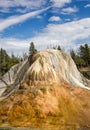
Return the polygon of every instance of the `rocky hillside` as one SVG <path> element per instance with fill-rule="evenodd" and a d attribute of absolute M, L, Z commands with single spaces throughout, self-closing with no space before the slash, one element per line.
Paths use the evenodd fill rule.
<path fill-rule="evenodd" d="M 48 50 L 36 53 L 33 57 L 33 62 L 31 66 L 29 66 L 29 64 L 28 60 L 25 61 L 13 67 L 2 79 L 0 83 L 1 92 L 0 103 L 0 124 L 7 125 L 19 126 L 42 127 L 46 128 L 51 127 L 55 130 L 56 126 L 56 124 L 60 124 L 58 130 L 62 129 L 63 130 L 68 130 L 68 127 L 70 127 L 70 130 L 75 129 L 73 130 L 78 130 L 84 127 L 88 130 L 90 127 L 90 81 L 83 77 L 77 69 L 71 57 L 65 53 L 61 51 L 53 50 Z M 8 85 L 8 86 L 4 83 L 5 81 Z M 8 75 L 9 72 L 9 77 Z"/>

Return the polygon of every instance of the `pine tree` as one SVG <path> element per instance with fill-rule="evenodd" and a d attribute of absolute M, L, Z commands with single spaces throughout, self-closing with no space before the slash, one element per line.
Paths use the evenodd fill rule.
<path fill-rule="evenodd" d="M 11 67 L 12 66 L 18 63 L 19 63 L 19 59 L 13 55 L 12 56 L 11 58 L 7 53 L 6 50 L 5 50 L 1 48 L 0 51 L 0 74 L 1 76 L 5 74 Z"/>
<path fill-rule="evenodd" d="M 78 55 L 77 55 L 73 49 L 70 51 L 70 54 L 71 56 L 78 68 L 80 68 L 86 65 L 85 61 Z"/>
<path fill-rule="evenodd" d="M 79 54 L 81 58 L 85 61 L 87 66 L 89 66 L 90 64 L 90 46 L 89 48 L 88 44 L 86 44 L 83 46 L 81 45 L 79 49 Z"/>
<path fill-rule="evenodd" d="M 60 44 L 59 46 L 58 44 L 57 50 L 61 50 Z"/>
<path fill-rule="evenodd" d="M 0 51 L 0 74 L 3 75 L 6 71 L 7 73 L 7 71 L 9 68 L 10 57 L 8 55 L 6 51 L 1 48 Z"/>
<path fill-rule="evenodd" d="M 76 55 L 73 49 L 71 51 L 70 49 L 70 54 L 73 60 L 74 60 Z"/>
<path fill-rule="evenodd" d="M 31 65 L 32 63 L 32 59 L 33 55 L 38 51 L 35 49 L 35 46 L 33 42 L 30 43 L 29 52 L 29 61 Z"/>
<path fill-rule="evenodd" d="M 29 52 L 29 56 L 30 56 L 34 55 L 37 51 L 35 48 L 35 46 L 33 42 L 30 43 Z"/>

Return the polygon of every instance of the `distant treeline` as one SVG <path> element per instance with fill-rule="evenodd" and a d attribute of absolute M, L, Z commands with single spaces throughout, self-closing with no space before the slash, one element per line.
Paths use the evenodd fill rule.
<path fill-rule="evenodd" d="M 78 68 L 83 67 L 90 66 L 90 46 L 89 48 L 88 44 L 84 44 L 86 45 L 81 45 L 79 48 L 77 53 L 74 53 L 76 52 L 72 49 L 70 52 L 71 57 L 72 57 L 76 64 Z"/>
<path fill-rule="evenodd" d="M 70 54 L 72 58 L 76 64 L 77 68 L 80 70 L 82 68 L 86 68 L 84 67 L 90 68 L 90 46 L 89 48 L 88 44 L 83 44 L 85 45 L 81 45 L 79 48 L 77 53 L 72 49 L 70 52 Z M 90 70 L 89 72 L 81 71 L 83 75 L 89 79 L 90 79 Z"/>
<path fill-rule="evenodd" d="M 26 54 L 28 53 L 23 53 L 22 57 L 16 56 L 13 54 L 10 56 L 7 54 L 9 53 L 5 52 L 7 51 L 1 48 L 0 51 L 0 76 L 2 76 L 14 65 L 24 60 L 28 57 L 28 58 L 30 62 L 31 65 L 32 61 L 32 58 L 33 54 L 37 52 L 37 51 L 33 42 L 31 42 L 30 45 L 28 55 Z"/>
<path fill-rule="evenodd" d="M 0 76 L 4 75 L 11 67 L 12 66 L 18 63 L 19 63 L 20 59 L 13 54 L 10 56 L 7 54 L 6 50 L 5 50 L 1 48 L 0 51 Z"/>

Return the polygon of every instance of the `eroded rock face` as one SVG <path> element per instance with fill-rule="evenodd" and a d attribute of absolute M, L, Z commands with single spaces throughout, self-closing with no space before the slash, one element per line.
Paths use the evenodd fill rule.
<path fill-rule="evenodd" d="M 28 59 L 10 69 L 9 74 L 11 76 L 8 76 L 8 73 L 2 78 L 11 86 L 8 90 L 7 85 L 0 84 L 0 87 L 4 86 L 6 90 L 2 89 L 2 97 L 6 97 L 0 103 L 0 120 L 6 119 L 6 121 L 7 125 L 20 126 L 25 126 L 32 127 L 32 124 L 41 127 L 42 124 L 43 126 L 42 119 L 44 123 L 44 126 L 46 121 L 46 127 L 48 123 L 48 125 L 55 124 L 60 124 L 64 125 L 66 130 L 66 124 L 73 126 L 71 129 L 79 130 L 78 129 L 79 126 L 90 126 L 90 87 L 90 81 L 83 77 L 77 69 L 71 57 L 65 53 L 61 51 L 53 50 L 48 50 L 36 53 L 33 57 L 33 62 L 31 66 L 29 66 L 29 62 Z M 52 126 L 52 128 L 56 128 L 56 126 Z M 54 121 L 53 123 L 53 119 L 57 119 Z M 74 128 L 77 127 L 77 129 Z"/>
<path fill-rule="evenodd" d="M 6 91 L 6 89 L 9 90 L 8 93 L 6 93 L 6 95 L 10 93 L 9 92 L 10 92 L 17 88 L 18 84 L 19 86 L 22 81 L 24 76 L 24 75 L 29 67 L 29 63 L 27 58 L 26 60 L 20 63 L 15 65 L 12 67 L 11 68 L 2 78 L 0 81 L 0 95 L 2 95 L 4 91 Z"/>
<path fill-rule="evenodd" d="M 45 51 L 39 52 L 33 57 L 34 62 L 33 63 L 28 70 L 24 78 L 25 78 L 25 80 L 27 79 L 35 81 L 44 81 L 51 82 L 49 81 L 54 82 L 59 82 L 63 80 L 64 80 L 71 84 L 75 86 L 77 86 L 85 88 L 90 89 L 89 86 L 90 88 L 90 81 L 83 77 L 79 71 L 78 71 L 76 66 L 71 57 L 67 54 L 61 51 L 53 50 L 49 50 Z"/>
<path fill-rule="evenodd" d="M 49 50 L 51 49 L 45 51 L 41 51 L 37 53 L 33 56 L 33 62 L 31 66 L 29 66 L 29 62 L 28 59 L 12 67 L 3 77 L 4 82 L 0 80 L 0 95 L 2 95 L 2 94 L 5 90 L 9 88 L 8 93 L 8 94 L 10 93 L 19 87 L 22 82 L 27 82 L 31 81 L 32 83 L 39 82 L 55 83 L 55 82 L 60 84 L 63 80 L 71 84 L 71 85 L 80 87 L 85 88 L 89 90 L 90 90 L 90 81 L 83 77 L 77 69 L 77 68 L 71 57 L 67 54 L 62 51 L 54 50 Z M 3 94 L 6 95 L 7 95 L 7 93 Z M 7 84 L 4 83 L 6 82 Z M 8 83 L 8 87 L 7 85 Z M 10 85 L 10 89 L 9 87 Z"/>

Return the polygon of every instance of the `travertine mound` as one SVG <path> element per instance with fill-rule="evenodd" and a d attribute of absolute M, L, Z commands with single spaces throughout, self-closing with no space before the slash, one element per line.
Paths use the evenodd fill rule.
<path fill-rule="evenodd" d="M 77 69 L 77 68 L 71 57 L 67 54 L 62 51 L 52 50 L 47 50 L 45 51 L 41 51 L 37 53 L 33 56 L 33 61 L 32 65 L 29 64 L 29 60 L 27 59 L 19 64 L 15 66 L 12 67 L 9 72 L 5 74 L 0 82 L 1 94 L 0 100 L 2 100 L 0 103 L 0 125 L 24 126 L 33 127 L 42 127 L 42 129 L 49 130 L 53 129 L 56 130 L 58 123 L 58 130 L 69 130 L 67 129 L 74 130 L 78 130 L 82 128 L 84 128 L 88 130 L 90 127 L 90 81 L 83 77 Z"/>
<path fill-rule="evenodd" d="M 62 51 L 54 50 L 52 49 L 50 50 L 50 49 L 45 51 L 41 51 L 37 53 L 33 56 L 33 62 L 31 66 L 30 65 L 28 59 L 12 67 L 2 78 L 2 80 L 0 80 L 0 95 L 8 96 L 9 95 L 15 90 L 19 88 L 20 84 L 23 82 L 29 81 L 35 83 L 35 82 L 56 83 L 54 82 L 61 84 L 61 83 L 63 80 L 71 84 L 71 85 L 80 87 L 85 88 L 89 90 L 90 90 L 90 81 L 84 77 L 83 76 L 78 70 L 74 62 L 70 56 Z M 7 90 L 9 91 L 6 91 Z"/>
<path fill-rule="evenodd" d="M 71 84 L 75 86 L 77 86 L 89 89 L 90 91 L 90 81 L 83 77 L 79 71 L 78 70 L 74 62 L 70 56 L 62 51 L 54 50 L 48 50 L 40 52 L 39 52 L 35 55 L 34 55 L 33 59 L 33 63 L 29 68 L 27 71 L 27 73 L 25 75 L 25 79 L 28 79 L 34 81 L 38 81 L 55 82 L 59 82 L 60 84 L 60 81 L 64 80 Z"/>

